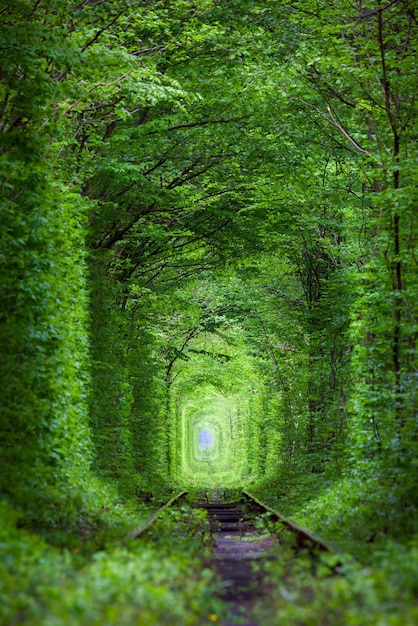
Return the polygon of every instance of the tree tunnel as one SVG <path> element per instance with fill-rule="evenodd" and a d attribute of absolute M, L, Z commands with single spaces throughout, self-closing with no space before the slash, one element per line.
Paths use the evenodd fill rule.
<path fill-rule="evenodd" d="M 255 434 L 251 426 L 251 416 L 255 407 L 254 398 L 260 386 L 257 372 L 243 345 L 231 347 L 225 339 L 207 335 L 197 339 L 191 349 L 192 358 L 178 362 L 175 380 L 171 388 L 171 475 L 176 482 L 187 487 L 226 487 L 236 485 L 245 480 L 251 468 L 249 451 L 255 443 Z M 211 342 L 213 351 L 197 350 L 196 346 L 202 345 L 202 338 L 204 343 Z M 222 350 L 222 361 L 218 356 Z"/>
<path fill-rule="evenodd" d="M 177 435 L 181 449 L 181 454 L 179 460 L 179 470 L 183 480 L 198 485 L 233 483 L 242 476 L 243 462 L 246 450 L 245 422 L 243 418 L 242 405 L 246 400 L 239 397 L 217 394 L 210 390 L 198 389 L 194 397 L 186 397 L 181 404 L 177 422 Z"/>

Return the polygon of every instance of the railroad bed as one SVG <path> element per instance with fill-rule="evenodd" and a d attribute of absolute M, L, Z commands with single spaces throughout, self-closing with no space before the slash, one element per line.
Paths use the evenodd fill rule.
<path fill-rule="evenodd" d="M 249 617 L 254 604 L 268 595 L 269 587 L 265 580 L 265 567 L 269 560 L 277 558 L 277 548 L 281 541 L 282 531 L 290 531 L 294 537 L 295 557 L 300 549 L 310 552 L 315 560 L 318 551 L 334 552 L 338 550 L 313 533 L 303 528 L 263 503 L 247 492 L 242 492 L 241 498 L 234 502 L 223 502 L 214 491 L 213 498 L 209 501 L 201 501 L 195 506 L 207 510 L 214 547 L 210 565 L 215 572 L 218 580 L 219 596 L 229 607 L 230 616 L 227 621 L 222 621 L 222 626 L 262 626 Z M 133 538 L 138 537 L 157 521 L 160 513 L 170 506 L 175 506 L 188 492 L 182 492 L 173 498 L 146 523 L 129 537 Z M 260 516 L 269 524 L 269 530 L 260 523 Z"/>
<path fill-rule="evenodd" d="M 224 626 L 231 626 L 236 623 L 244 624 L 248 626 L 256 626 L 255 622 L 250 621 L 246 618 L 256 600 L 262 597 L 265 592 L 265 586 L 263 582 L 264 572 L 263 565 L 268 557 L 268 551 L 277 543 L 272 536 L 260 536 L 254 524 L 254 516 L 242 502 L 224 503 L 218 500 L 209 503 L 200 503 L 201 507 L 207 510 L 213 535 L 215 539 L 215 545 L 212 561 L 212 566 L 215 571 L 220 582 L 220 591 L 219 596 L 229 605 L 232 621 L 224 622 Z"/>
<path fill-rule="evenodd" d="M 260 626 L 248 617 L 255 602 L 268 595 L 269 588 L 265 580 L 265 567 L 269 560 L 277 557 L 277 546 L 280 542 L 280 531 L 285 529 L 295 535 L 295 551 L 302 549 L 309 551 L 313 554 L 319 551 L 336 551 L 332 546 L 311 532 L 299 526 L 261 502 L 247 492 L 243 492 L 240 501 L 225 503 L 215 495 L 211 502 L 200 501 L 199 506 L 207 511 L 215 545 L 212 560 L 212 566 L 218 577 L 220 589 L 219 596 L 229 605 L 231 616 L 229 621 L 223 622 L 223 626 Z M 277 530 L 269 533 L 255 522 L 261 515 L 271 523 L 270 527 Z"/>

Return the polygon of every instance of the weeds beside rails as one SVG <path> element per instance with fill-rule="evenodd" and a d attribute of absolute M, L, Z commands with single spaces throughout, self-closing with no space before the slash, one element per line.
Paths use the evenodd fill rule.
<path fill-rule="evenodd" d="M 178 509 L 167 511 L 160 520 L 139 539 L 124 541 L 120 539 L 120 530 L 115 526 L 116 540 L 111 539 L 111 528 L 107 533 L 106 546 L 94 551 L 82 544 L 59 548 L 49 545 L 47 539 L 17 527 L 18 515 L 4 502 L 0 508 L 1 523 L 0 528 L 0 624 L 18 624 L 25 626 L 170 626 L 196 626 L 213 621 L 219 613 L 219 605 L 213 598 L 212 573 L 202 567 L 200 559 L 202 534 L 206 533 L 207 523 L 202 513 L 183 505 Z"/>
<path fill-rule="evenodd" d="M 299 551 L 296 559 L 292 545 L 281 544 L 278 550 L 278 559 L 270 560 L 266 565 L 266 580 L 270 590 L 268 603 L 258 604 L 255 609 L 255 615 L 258 623 L 270 626 L 342 626 L 412 626 L 418 623 L 418 607 L 408 591 L 403 591 L 392 584 L 383 571 L 375 571 L 361 566 L 350 557 L 323 553 L 318 554 L 315 567 L 312 567 L 312 559 L 308 551 Z M 337 557 L 339 574 L 335 575 L 335 561 Z"/>
<path fill-rule="evenodd" d="M 270 522 L 267 514 L 262 514 L 258 522 L 261 528 L 266 528 L 280 536 L 280 542 L 265 566 L 265 582 L 269 589 L 268 602 L 257 602 L 254 612 L 254 619 L 260 624 L 271 626 L 371 626 L 413 626 L 418 623 L 418 607 L 412 579 L 418 580 L 418 559 L 410 556 L 410 569 L 411 580 L 402 586 L 389 575 L 387 569 L 366 567 L 347 554 L 316 549 L 307 544 L 303 548 L 298 543 L 296 535 L 279 521 Z M 402 554 L 392 553 L 393 560 L 402 560 Z M 409 557 L 405 552 L 404 561 Z"/>

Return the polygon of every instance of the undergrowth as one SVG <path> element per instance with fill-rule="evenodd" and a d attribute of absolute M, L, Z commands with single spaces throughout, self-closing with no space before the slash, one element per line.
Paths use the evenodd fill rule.
<path fill-rule="evenodd" d="M 412 626 L 418 622 L 418 607 L 415 601 L 413 584 L 401 585 L 393 566 L 391 573 L 384 567 L 378 570 L 364 567 L 350 557 L 338 555 L 323 555 L 315 568 L 310 557 L 301 553 L 296 560 L 292 549 L 281 546 L 279 558 L 267 562 L 269 589 L 268 603 L 258 606 L 256 613 L 259 625 L 268 626 L 360 626 Z M 393 555 L 398 565 L 405 556 L 394 551 Z M 416 563 L 418 545 L 414 546 Z M 417 581 L 416 572 L 409 572 Z"/>
<path fill-rule="evenodd" d="M 3 502 L 0 506 L 0 597 L 0 623 L 9 626 L 19 623 L 25 626 L 158 626 L 162 625 L 183 626 L 208 623 L 218 611 L 216 601 L 212 600 L 213 592 L 212 573 L 201 565 L 200 552 L 207 538 L 208 527 L 204 512 L 193 510 L 186 505 L 166 512 L 154 526 L 136 541 L 127 539 L 127 532 L 138 525 L 138 511 L 136 518 L 132 508 L 118 504 L 104 513 L 101 526 L 97 520 L 89 532 L 61 532 L 44 529 L 43 534 L 19 527 L 23 522 L 18 512 Z M 139 512 L 144 519 L 145 510 Z"/>
<path fill-rule="evenodd" d="M 261 499 L 292 519 L 301 526 L 313 531 L 337 547 L 341 552 L 337 557 L 343 561 L 342 576 L 329 576 L 326 563 L 314 576 L 308 561 L 287 562 L 281 557 L 277 563 L 271 566 L 271 577 L 273 593 L 271 611 L 263 623 L 273 626 L 284 623 L 288 626 L 328 626 L 369 626 L 409 626 L 418 623 L 418 530 L 416 524 L 417 518 L 413 496 L 407 497 L 404 486 L 385 482 L 375 467 L 374 471 L 359 473 L 332 480 L 329 476 L 304 477 L 293 485 L 283 484 L 281 498 L 271 487 L 257 490 Z"/>

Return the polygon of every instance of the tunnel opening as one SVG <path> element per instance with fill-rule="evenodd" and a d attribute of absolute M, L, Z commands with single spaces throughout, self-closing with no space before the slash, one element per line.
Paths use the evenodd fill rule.
<path fill-rule="evenodd" d="M 256 408 L 255 398 L 261 387 L 260 376 L 243 342 L 231 341 L 222 331 L 222 335 L 205 333 L 190 343 L 189 350 L 190 358 L 179 360 L 176 364 L 173 374 L 174 381 L 170 390 L 171 422 L 171 475 L 175 483 L 186 488 L 231 488 L 248 481 L 252 466 L 249 451 L 254 445 L 255 432 L 251 425 L 251 416 Z"/>
<path fill-rule="evenodd" d="M 185 485 L 201 487 L 218 487 L 222 485 L 231 485 L 242 479 L 243 470 L 246 453 L 246 439 L 244 435 L 245 426 L 242 409 L 245 402 L 242 397 L 228 396 L 218 393 L 210 396 L 209 389 L 202 397 L 202 389 L 198 388 L 193 396 L 189 396 L 181 407 L 177 418 L 178 428 L 177 435 L 178 443 L 181 447 L 181 453 L 178 466 L 175 473 L 178 479 Z"/>

